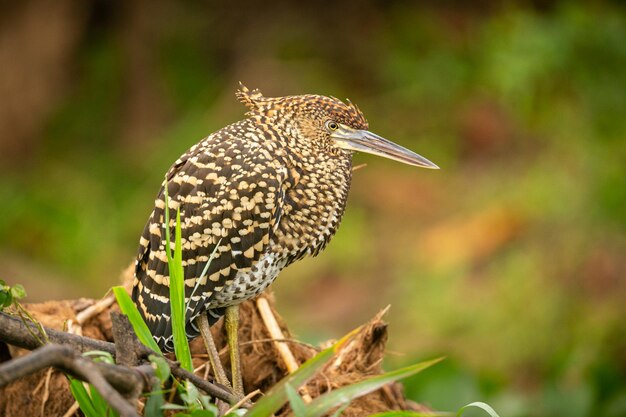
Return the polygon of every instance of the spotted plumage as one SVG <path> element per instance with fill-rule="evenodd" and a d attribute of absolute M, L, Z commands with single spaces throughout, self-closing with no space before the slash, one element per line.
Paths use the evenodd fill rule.
<path fill-rule="evenodd" d="M 166 350 L 173 350 L 169 297 L 169 276 L 165 246 L 164 217 L 164 187 L 168 186 L 171 237 L 173 236 L 176 209 L 180 208 L 182 232 L 182 252 L 187 302 L 187 335 L 191 338 L 200 334 L 193 319 L 207 310 L 210 322 L 217 320 L 227 306 L 237 304 L 262 292 L 287 265 L 307 255 L 316 255 L 324 248 L 336 231 L 343 215 L 351 179 L 351 158 L 353 151 L 337 145 L 331 134 L 335 126 L 344 126 L 360 131 L 368 129 L 367 121 L 357 107 L 334 98 L 312 95 L 266 98 L 258 90 L 250 91 L 242 86 L 236 97 L 248 107 L 247 117 L 210 135 L 192 147 L 175 162 L 169 170 L 155 201 L 155 205 L 143 232 L 137 257 L 132 296 L 158 344 Z"/>

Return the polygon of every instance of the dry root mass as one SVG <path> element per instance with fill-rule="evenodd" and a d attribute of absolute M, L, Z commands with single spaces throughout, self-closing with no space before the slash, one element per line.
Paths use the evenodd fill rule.
<path fill-rule="evenodd" d="M 387 335 L 387 325 L 382 320 L 382 311 L 362 328 L 342 349 L 323 371 L 310 381 L 302 392 L 314 398 L 326 392 L 380 373 Z M 255 300 L 242 303 L 240 310 L 240 351 L 245 392 L 259 391 L 266 392 L 287 374 L 287 368 L 266 327 L 257 308 Z M 74 400 L 69 390 L 67 379 L 60 371 L 49 369 L 18 380 L 0 390 L 0 415 L 8 417 L 80 415 L 80 411 L 72 412 Z M 73 332 L 99 340 L 112 341 L 110 312 L 119 310 L 115 303 L 80 323 L 76 315 L 95 304 L 96 300 L 79 299 L 68 301 L 53 301 L 26 306 L 29 312 L 46 327 Z M 390 410 L 407 410 L 426 411 L 424 407 L 406 400 L 400 384 L 390 384 L 381 389 L 356 400 L 343 412 L 344 417 L 363 416 Z M 272 296 L 265 294 L 285 336 L 283 343 L 287 343 L 298 363 L 302 363 L 316 354 L 319 349 L 294 340 L 286 325 L 275 310 Z M 199 375 L 205 375 L 207 358 L 201 338 L 196 338 L 191 344 L 194 365 Z M 221 320 L 211 328 L 226 370 L 229 369 L 225 332 Z M 5 361 L 28 353 L 28 351 L 0 343 L 0 360 Z M 278 417 L 292 415 L 289 407 L 285 406 L 277 415 Z"/>

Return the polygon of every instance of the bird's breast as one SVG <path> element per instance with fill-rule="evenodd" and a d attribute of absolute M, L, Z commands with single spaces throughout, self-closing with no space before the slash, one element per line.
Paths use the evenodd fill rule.
<path fill-rule="evenodd" d="M 215 292 L 207 308 L 212 309 L 226 307 L 230 305 L 234 305 L 244 300 L 249 299 L 261 293 L 272 283 L 279 273 L 287 264 L 287 259 L 276 253 L 266 251 L 252 268 L 238 271 L 232 283 L 223 287 L 220 291 Z"/>
<path fill-rule="evenodd" d="M 273 238 L 274 250 L 288 257 L 288 264 L 307 255 L 317 255 L 329 242 L 338 228 L 345 209 L 351 178 L 351 162 L 349 158 L 343 157 L 333 157 L 296 165 L 297 175 L 292 175 L 292 185 L 286 191 L 283 204 L 283 212 Z"/>

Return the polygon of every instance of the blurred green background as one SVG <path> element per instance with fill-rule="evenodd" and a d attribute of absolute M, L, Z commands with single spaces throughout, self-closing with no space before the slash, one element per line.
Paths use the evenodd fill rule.
<path fill-rule="evenodd" d="M 298 336 L 312 342 L 340 336 L 391 303 L 388 368 L 446 354 L 448 361 L 406 382 L 408 396 L 442 410 L 454 410 L 470 401 L 488 401 L 503 416 L 626 417 L 626 11 L 620 2 L 400 2 L 209 2 L 32 0 L 0 4 L 0 275 L 5 281 L 25 284 L 30 301 L 84 296 L 101 297 L 132 259 L 164 171 L 183 151 L 207 134 L 243 117 L 244 109 L 234 98 L 238 80 L 271 96 L 313 93 L 349 98 L 363 109 L 374 132 L 413 149 L 440 165 L 441 171 L 421 170 L 359 154 L 354 161 L 369 165 L 355 173 L 349 205 L 342 227 L 325 253 L 286 269 L 274 287 L 280 310 Z"/>

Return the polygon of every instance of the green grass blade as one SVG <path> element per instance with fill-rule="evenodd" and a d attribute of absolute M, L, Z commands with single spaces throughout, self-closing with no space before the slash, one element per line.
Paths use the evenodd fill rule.
<path fill-rule="evenodd" d="M 181 362 L 181 366 L 191 372 L 193 372 L 192 360 L 188 341 L 185 329 L 186 327 L 186 314 L 185 293 L 184 272 L 182 264 L 182 254 L 180 214 L 180 209 L 177 210 L 175 244 L 174 257 L 172 260 L 172 266 L 176 273 L 170 272 L 170 292 L 172 307 L 173 333 L 176 358 Z M 168 262 L 171 260 L 168 255 Z"/>
<path fill-rule="evenodd" d="M 289 403 L 294 415 L 299 417 L 304 415 L 306 411 L 306 405 L 303 400 L 298 393 L 296 389 L 294 389 L 290 384 L 286 384 L 285 388 Z"/>
<path fill-rule="evenodd" d="M 163 417 L 163 411 L 162 407 L 165 405 L 164 395 L 161 389 L 161 385 L 160 381 L 155 381 L 153 385 L 152 390 L 147 399 L 145 404 L 144 413 L 145 417 Z"/>
<path fill-rule="evenodd" d="M 322 351 L 299 367 L 297 371 L 289 375 L 281 380 L 246 413 L 246 417 L 265 417 L 270 416 L 276 412 L 287 400 L 286 385 L 290 385 L 295 389 L 297 389 L 308 381 L 332 359 L 335 354 L 359 329 L 355 329 L 343 338 L 332 346 Z"/>
<path fill-rule="evenodd" d="M 78 403 L 81 409 L 86 417 L 106 417 L 106 414 L 99 414 L 94 405 L 90 396 L 89 395 L 82 382 L 78 380 L 70 377 L 70 389 L 72 394 Z"/>
<path fill-rule="evenodd" d="M 499 416 L 493 408 L 487 404 L 483 402 L 474 402 L 469 404 L 468 404 L 461 408 L 458 412 L 456 416 L 460 417 L 467 408 L 469 408 L 473 407 L 482 409 L 490 415 L 490 417 L 499 417 Z"/>
<path fill-rule="evenodd" d="M 119 414 L 113 409 L 110 406 L 96 389 L 93 385 L 89 384 L 89 393 L 92 400 L 93 405 L 99 415 L 104 415 L 108 417 L 119 417 Z"/>
<path fill-rule="evenodd" d="M 93 386 L 90 383 L 88 386 L 89 390 L 88 391 L 91 398 L 94 409 L 101 415 L 107 415 L 108 408 L 109 408 L 107 403 Z"/>
<path fill-rule="evenodd" d="M 146 324 L 143 320 L 137 308 L 124 287 L 120 286 L 111 288 L 113 291 L 120 309 L 128 318 L 139 340 L 146 346 L 156 352 L 162 354 L 160 349 L 154 340 L 151 333 Z"/>
<path fill-rule="evenodd" d="M 222 241 L 222 239 L 220 238 L 210 255 L 208 260 L 199 278 L 196 283 L 192 292 L 189 298 L 190 301 L 192 297 L 193 297 L 197 290 L 201 282 L 208 272 L 208 270 Z M 188 306 L 186 306 L 187 310 Z"/>
<path fill-rule="evenodd" d="M 169 197 L 167 193 L 167 182 L 164 188 L 165 192 L 165 217 L 166 247 L 170 284 L 169 288 L 170 292 L 170 303 L 172 326 L 172 331 L 176 358 L 184 369 L 193 372 L 193 367 L 189 345 L 185 330 L 186 324 L 185 312 L 186 314 L 185 295 L 184 270 L 182 264 L 182 236 L 180 216 L 180 208 L 177 209 L 175 232 L 175 243 L 174 254 L 172 255 L 170 244 L 169 209 Z"/>
<path fill-rule="evenodd" d="M 353 400 L 376 390 L 387 384 L 407 377 L 415 374 L 441 361 L 444 358 L 440 358 L 422 362 L 414 365 L 373 377 L 367 379 L 329 392 L 317 398 L 307 406 L 306 417 L 320 417 L 327 413 L 334 408 L 351 402 Z"/>

